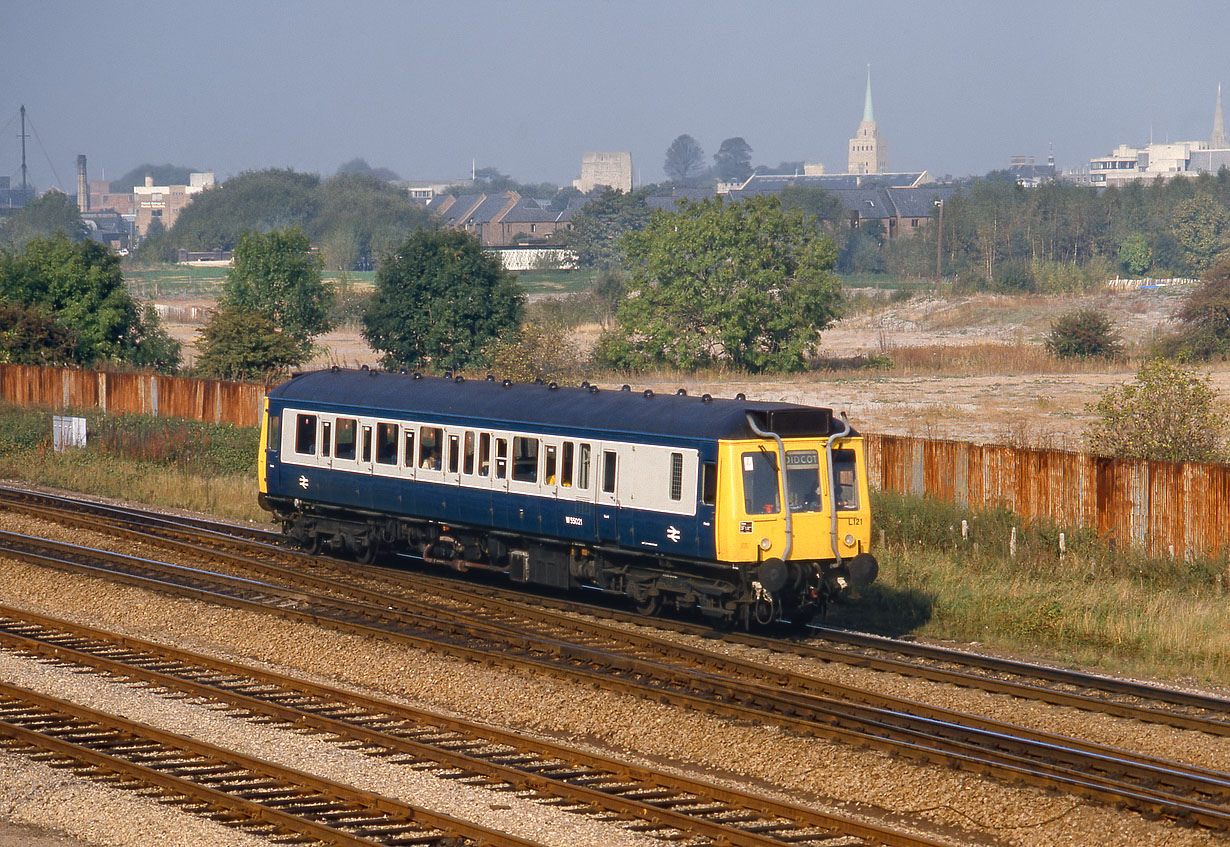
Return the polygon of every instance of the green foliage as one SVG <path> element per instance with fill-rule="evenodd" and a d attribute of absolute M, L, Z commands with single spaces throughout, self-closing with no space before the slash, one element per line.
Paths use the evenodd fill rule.
<path fill-rule="evenodd" d="M 400 176 L 390 169 L 381 167 L 373 168 L 362 158 L 355 158 L 338 167 L 337 175 L 359 175 L 371 177 L 381 181 L 390 181 L 399 180 Z"/>
<path fill-rule="evenodd" d="M 1118 256 L 1120 268 L 1124 273 L 1131 277 L 1139 277 L 1143 275 L 1153 266 L 1153 254 L 1146 238 L 1142 233 L 1134 232 L 1124 238 L 1120 245 Z"/>
<path fill-rule="evenodd" d="M 235 252 L 220 305 L 259 313 L 297 344 L 301 356 L 305 359 L 311 349 L 312 338 L 330 329 L 328 314 L 332 294 L 321 281 L 321 262 L 318 256 L 311 254 L 308 237 L 296 228 L 266 233 L 246 233 Z"/>
<path fill-rule="evenodd" d="M 677 137 L 667 149 L 663 168 L 668 179 L 687 186 L 701 176 L 703 171 L 704 153 L 698 142 L 687 133 Z"/>
<path fill-rule="evenodd" d="M 1230 259 L 1224 259 L 1206 272 L 1201 283 L 1186 299 L 1174 317 L 1182 325 L 1177 332 L 1159 342 L 1160 352 L 1170 357 L 1184 357 L 1201 360 L 1227 356 L 1230 352 Z"/>
<path fill-rule="evenodd" d="M 1103 312 L 1090 308 L 1071 312 L 1061 316 L 1053 322 L 1045 344 L 1046 350 L 1058 358 L 1088 358 L 1093 357 L 1114 358 L 1122 353 L 1122 345 L 1109 319 Z"/>
<path fill-rule="evenodd" d="M 381 256 L 390 252 L 412 232 L 430 224 L 431 215 L 427 210 L 411 201 L 406 192 L 369 174 L 340 174 L 327 180 L 315 190 L 317 204 L 314 215 L 305 223 L 305 230 L 312 241 L 322 247 L 329 267 L 344 270 L 375 264 Z"/>
<path fill-rule="evenodd" d="M 1187 267 L 1196 273 L 1204 273 L 1230 245 L 1227 241 L 1227 229 L 1230 219 L 1225 209 L 1214 201 L 1212 197 L 1203 194 L 1177 204 L 1173 213 L 1172 232 L 1182 251 L 1182 256 Z"/>
<path fill-rule="evenodd" d="M 75 334 L 38 306 L 0 302 L 0 362 L 25 365 L 60 366 L 75 364 L 77 343 Z"/>
<path fill-rule="evenodd" d="M 188 185 L 191 173 L 200 172 L 199 169 L 168 164 L 160 165 L 143 164 L 134 168 L 119 178 L 110 182 L 110 190 L 114 193 L 131 193 L 135 187 L 144 185 L 146 176 L 152 177 L 153 185 Z"/>
<path fill-rule="evenodd" d="M 480 241 L 467 232 L 451 230 L 421 230 L 411 235 L 381 266 L 376 276 L 376 293 L 364 320 L 363 335 L 374 349 L 383 353 L 382 363 L 389 368 L 433 367 L 440 370 L 479 366 L 487 362 L 489 345 L 513 331 L 519 325 L 525 297 L 515 279 L 505 272 L 498 259 L 483 251 Z"/>
<path fill-rule="evenodd" d="M 847 213 L 840 199 L 832 193 L 820 187 L 801 185 L 789 185 L 778 194 L 783 210 L 801 209 L 808 216 L 815 219 L 819 225 L 831 232 L 848 225 Z"/>
<path fill-rule="evenodd" d="M 320 178 L 313 174 L 301 174 L 289 169 L 269 169 L 240 174 L 209 190 L 199 193 L 182 212 L 166 236 L 167 246 L 192 250 L 235 249 L 246 232 L 265 232 L 296 227 L 308 231 L 319 207 Z"/>
<path fill-rule="evenodd" d="M 49 191 L 43 195 L 32 200 L 10 217 L 0 219 L 0 243 L 20 248 L 33 238 L 50 238 L 61 232 L 73 241 L 80 241 L 86 237 L 87 229 L 80 215 L 77 205 L 60 191 Z"/>
<path fill-rule="evenodd" d="M 697 203 L 684 202 L 677 212 L 655 211 L 646 230 L 626 235 L 623 242 L 628 261 L 628 295 L 618 310 L 619 329 L 602 345 L 606 364 L 637 369 L 664 366 L 689 370 L 718 364 L 753 371 L 800 371 L 818 345 L 821 331 L 838 316 L 842 304 L 840 286 L 832 271 L 837 256 L 831 241 L 807 223 L 801 211 L 783 212 L 776 197 L 762 196 L 728 204 L 719 197 Z"/>
<path fill-rule="evenodd" d="M 751 159 L 752 147 L 741 137 L 726 138 L 720 145 L 718 152 L 714 154 L 714 168 L 718 179 L 724 182 L 744 182 L 752 173 Z"/>
<path fill-rule="evenodd" d="M 270 319 L 262 313 L 228 304 L 214 312 L 198 334 L 197 347 L 199 354 L 194 366 L 194 372 L 200 376 L 232 380 L 251 380 L 270 379 L 303 360 L 303 350 L 295 339 L 278 330 Z"/>
<path fill-rule="evenodd" d="M 571 229 L 558 230 L 551 239 L 552 245 L 571 249 L 577 254 L 579 263 L 586 267 L 609 268 L 619 265 L 622 258 L 619 247 L 620 240 L 625 233 L 639 231 L 648 224 L 652 211 L 645 201 L 650 189 L 642 188 L 629 194 L 605 186 L 598 195 L 592 199 L 573 217 Z"/>
<path fill-rule="evenodd" d="M 1171 461 L 1220 462 L 1225 460 L 1226 415 L 1210 380 L 1180 365 L 1159 358 L 1141 365 L 1134 382 L 1105 391 L 1098 402 L 1087 408 L 1097 418 L 1086 435 L 1091 451 L 1103 456 Z"/>
<path fill-rule="evenodd" d="M 142 313 L 124 287 L 118 260 L 102 245 L 89 240 L 74 243 L 61 233 L 49 238 L 32 238 L 21 251 L 10 249 L 0 250 L 0 300 L 40 309 L 76 337 L 74 360 L 82 364 L 92 364 L 101 361 L 124 362 L 172 371 L 179 363 L 178 347 L 159 328 L 156 315 L 150 310 Z"/>
<path fill-rule="evenodd" d="M 497 379 L 510 379 L 517 382 L 532 382 L 536 380 L 562 382 L 573 378 L 580 372 L 582 360 L 577 346 L 562 333 L 559 325 L 525 322 L 516 336 L 495 342 L 489 352 L 490 369 Z"/>

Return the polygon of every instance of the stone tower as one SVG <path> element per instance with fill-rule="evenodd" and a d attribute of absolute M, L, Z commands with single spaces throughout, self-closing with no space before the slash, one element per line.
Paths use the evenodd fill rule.
<path fill-rule="evenodd" d="M 870 70 L 868 65 L 864 110 L 863 116 L 855 135 L 849 142 L 848 173 L 855 174 L 870 174 L 886 172 L 888 168 L 886 144 L 880 139 L 873 109 Z"/>
<path fill-rule="evenodd" d="M 1219 84 L 1218 88 L 1213 125 L 1213 129 L 1209 145 L 1211 149 L 1227 149 L 1230 145 L 1228 145 L 1224 125 L 1223 114 L 1221 85 Z"/>

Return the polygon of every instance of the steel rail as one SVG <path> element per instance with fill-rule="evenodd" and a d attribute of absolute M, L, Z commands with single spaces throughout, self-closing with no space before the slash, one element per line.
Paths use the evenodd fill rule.
<path fill-rule="evenodd" d="M 821 829 L 818 840 L 829 840 L 834 832 L 893 847 L 940 847 L 941 842 L 752 794 L 656 771 L 550 743 L 533 741 L 504 731 L 170 647 L 0 606 L 0 644 L 13 650 L 94 669 L 99 672 L 222 703 L 252 715 L 262 715 L 287 725 L 313 728 L 341 742 L 358 741 L 366 747 L 403 754 L 499 782 L 649 822 L 653 828 L 667 827 L 731 845 L 805 844 L 812 840 L 802 829 Z M 428 743 L 420 740 L 425 726 L 463 737 Z M 705 815 L 676 811 L 689 806 L 713 809 Z M 473 751 L 493 746 L 501 748 L 485 755 Z M 513 767 L 499 762 L 516 758 Z"/>
<path fill-rule="evenodd" d="M 739 633 L 723 633 L 722 639 L 780 653 L 857 666 L 1125 718 L 1230 737 L 1230 701 L 1210 696 L 1089 674 L 985 656 L 969 652 L 817 627 L 811 628 L 827 639 L 857 646 L 862 652 Z M 280 534 L 241 525 L 170 515 L 146 510 L 115 507 L 23 490 L 0 487 L 0 497 L 11 497 L 35 510 L 54 509 L 47 517 L 63 520 L 64 511 L 81 507 L 104 521 L 104 526 L 144 526 L 142 537 L 156 544 L 161 531 L 183 534 L 186 526 L 188 537 L 207 538 L 230 549 L 252 549 L 235 541 L 235 536 L 267 544 L 265 555 L 279 553 L 289 562 L 322 561 L 277 545 Z M 700 636 L 713 636 L 712 628 L 666 619 L 637 616 L 607 607 L 541 597 L 472 583 L 458 589 L 455 580 L 366 567 L 347 562 L 343 566 L 351 570 L 374 572 L 421 589 L 426 581 L 435 591 L 471 605 L 477 593 L 489 602 L 529 605 L 647 625 Z M 1095 691 L 1093 695 L 883 657 L 884 652 L 974 668 L 987 673 L 1002 673 Z M 1147 700 L 1209 713 L 1197 715 L 1135 703 L 1105 699 L 1104 694 Z"/>
<path fill-rule="evenodd" d="M 0 737 L 82 763 L 100 774 L 113 774 L 228 812 L 227 823 L 258 821 L 280 830 L 324 842 L 360 847 L 422 839 L 414 843 L 445 845 L 455 843 L 457 838 L 494 847 L 542 847 L 533 842 L 463 820 L 229 750 L 0 682 Z"/>
<path fill-rule="evenodd" d="M 944 722 L 797 693 L 783 692 L 764 686 L 634 660 L 601 651 L 533 638 L 510 638 L 482 650 L 440 637 L 396 631 L 395 622 L 408 623 L 413 616 L 400 616 L 391 610 L 367 607 L 368 622 L 339 621 L 337 609 L 354 610 L 362 605 L 330 598 L 313 598 L 334 606 L 335 612 L 294 610 L 286 606 L 308 602 L 306 595 L 289 590 L 274 605 L 236 598 L 199 588 L 187 589 L 143 577 L 119 575 L 124 581 L 190 594 L 199 598 L 388 637 L 394 634 L 407 643 L 479 661 L 537 670 L 550 666 L 553 673 L 602 687 L 667 701 L 690 708 L 763 721 L 766 714 L 784 726 L 930 761 L 939 761 L 1008 779 L 1020 778 L 1036 784 L 1062 787 L 1105 802 L 1124 803 L 1152 814 L 1164 814 L 1220 829 L 1230 824 L 1230 809 L 1202 797 L 1223 798 L 1230 786 L 1224 774 L 1207 775 L 1177 763 L 1161 762 L 1113 750 L 1096 756 L 1066 744 L 1045 744 Z M 455 626 L 444 620 L 445 631 L 472 641 L 483 627 Z M 270 597 L 278 593 L 271 585 L 233 580 Z M 132 558 L 95 551 L 91 554 L 117 561 Z M 91 567 L 64 562 L 64 566 L 89 572 Z M 61 551 L 73 547 L 42 541 Z M 1129 788 L 1122 780 L 1131 777 L 1136 779 Z M 41 557 L 57 567 L 58 560 Z M 1105 776 L 1118 770 L 1122 777 Z"/>

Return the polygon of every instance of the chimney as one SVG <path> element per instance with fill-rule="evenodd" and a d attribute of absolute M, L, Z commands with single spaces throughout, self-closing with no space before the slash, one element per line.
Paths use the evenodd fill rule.
<path fill-rule="evenodd" d="M 82 213 L 90 211 L 90 198 L 87 179 L 86 154 L 79 154 L 77 157 L 77 202 L 79 210 Z"/>

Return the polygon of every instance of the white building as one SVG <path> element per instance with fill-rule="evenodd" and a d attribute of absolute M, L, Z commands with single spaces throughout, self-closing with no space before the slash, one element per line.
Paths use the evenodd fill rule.
<path fill-rule="evenodd" d="M 627 193 L 631 192 L 633 185 L 632 164 L 630 152 L 587 152 L 583 154 L 581 176 L 573 182 L 573 186 L 582 193 L 587 193 L 597 186 L 607 186 Z"/>

